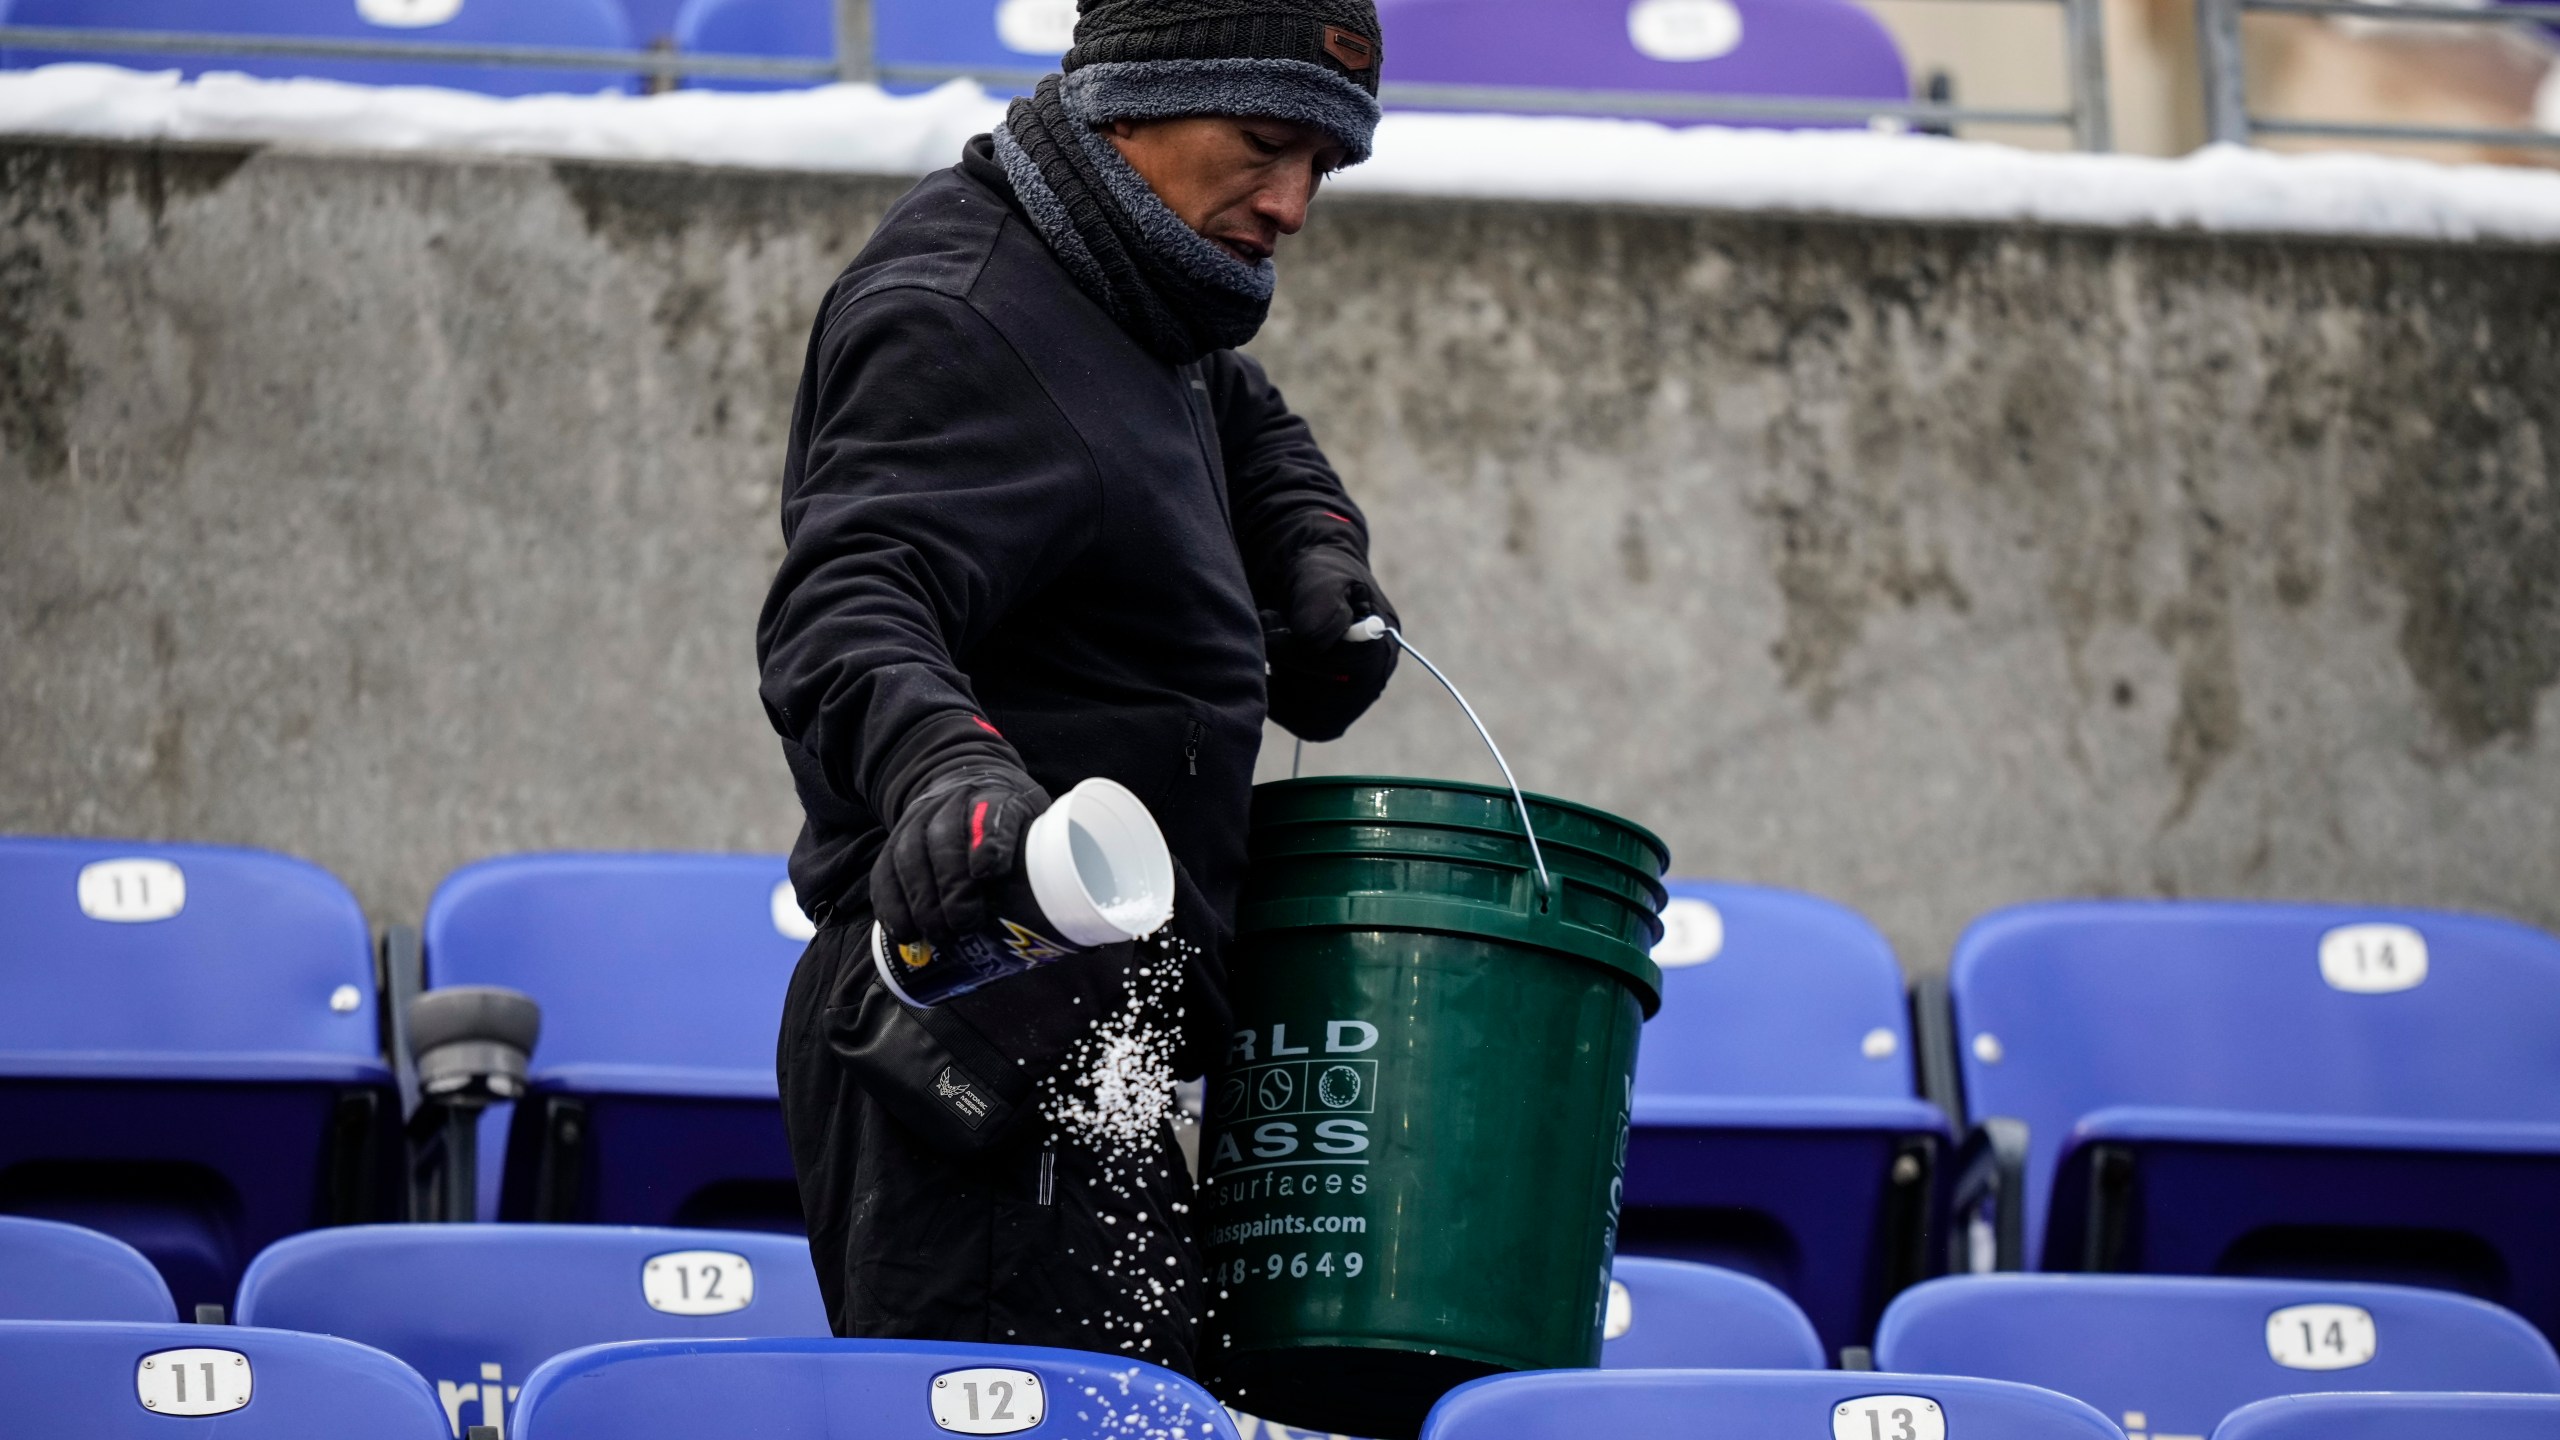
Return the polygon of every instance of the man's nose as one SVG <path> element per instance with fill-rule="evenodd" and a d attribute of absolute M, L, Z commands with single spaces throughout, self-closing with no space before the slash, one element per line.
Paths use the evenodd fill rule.
<path fill-rule="evenodd" d="M 1294 235 L 1304 226 L 1316 183 L 1313 166 L 1302 169 L 1292 168 L 1264 187 L 1256 197 L 1255 212 L 1273 224 L 1281 235 Z"/>

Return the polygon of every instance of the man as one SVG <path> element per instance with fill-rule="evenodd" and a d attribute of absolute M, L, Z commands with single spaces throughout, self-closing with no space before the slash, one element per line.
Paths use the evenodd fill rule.
<path fill-rule="evenodd" d="M 822 928 L 794 975 L 777 1055 L 782 1099 L 817 1269 L 838 1334 L 1069 1345 L 1192 1367 L 1206 1303 L 1187 1172 L 1164 1120 L 1172 1080 L 1202 1072 L 1229 1028 L 1221 957 L 1242 876 L 1248 791 L 1266 715 L 1309 740 L 1338 736 L 1386 685 L 1395 648 L 1342 639 L 1366 615 L 1394 616 L 1368 570 L 1366 524 L 1308 433 L 1253 361 L 1234 352 L 1261 324 L 1275 283 L 1271 257 L 1331 170 L 1367 158 L 1377 113 L 1380 32 L 1371 0 L 1084 0 L 1073 50 L 997 130 L 904 196 L 825 298 L 808 352 L 786 459 L 782 511 L 787 552 L 759 625 L 762 695 L 807 814 L 791 877 Z M 873 976 L 869 929 L 937 944 L 984 924 L 987 882 L 1011 871 L 1027 824 L 1064 788 L 1096 774 L 1127 784 L 1155 814 L 1178 864 L 1177 909 L 1166 939 L 1073 957 L 923 1011 L 901 1005 Z"/>

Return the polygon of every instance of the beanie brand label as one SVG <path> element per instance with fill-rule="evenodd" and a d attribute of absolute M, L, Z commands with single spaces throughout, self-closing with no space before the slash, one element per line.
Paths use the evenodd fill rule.
<path fill-rule="evenodd" d="M 1368 39 L 1344 28 L 1327 25 L 1323 27 L 1323 49 L 1347 70 L 1364 72 L 1376 63 L 1376 46 Z"/>

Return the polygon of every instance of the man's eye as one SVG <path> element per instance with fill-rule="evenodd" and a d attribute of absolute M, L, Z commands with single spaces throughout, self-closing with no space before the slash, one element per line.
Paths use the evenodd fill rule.
<path fill-rule="evenodd" d="M 1248 142 L 1257 153 L 1267 156 L 1276 154 L 1285 148 L 1284 144 L 1258 133 L 1248 130 L 1242 132 Z"/>

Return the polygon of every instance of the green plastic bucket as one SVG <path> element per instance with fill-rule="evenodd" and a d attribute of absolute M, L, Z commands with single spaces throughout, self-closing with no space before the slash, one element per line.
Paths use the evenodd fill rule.
<path fill-rule="evenodd" d="M 1666 849 L 1649 831 L 1598 810 L 1531 794 L 1526 800 L 1553 890 L 1545 894 L 1510 791 L 1441 781 L 1324 776 L 1263 785 L 1254 792 L 1249 873 L 1231 967 L 1237 1033 L 1208 1089 L 1202 1184 L 1215 1306 L 1204 1351 L 1223 1399 L 1282 1423 L 1392 1439 L 1414 1435 L 1431 1404 L 1451 1386 L 1492 1372 L 1595 1365 L 1613 1255 L 1639 1026 L 1659 1005 L 1660 973 L 1647 954 L 1659 937 Z"/>

